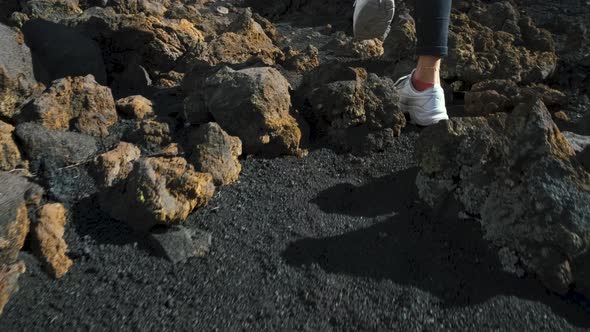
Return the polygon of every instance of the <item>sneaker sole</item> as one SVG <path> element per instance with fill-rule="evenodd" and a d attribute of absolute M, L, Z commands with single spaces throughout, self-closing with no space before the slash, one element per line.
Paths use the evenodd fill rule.
<path fill-rule="evenodd" d="M 395 6 L 393 2 L 387 0 L 381 5 L 378 0 L 357 0 L 362 4 L 356 4 L 354 16 L 354 23 L 353 27 L 355 38 L 359 40 L 364 40 L 378 38 L 385 39 L 389 32 L 391 23 L 393 19 L 395 11 Z M 386 8 L 381 7 L 386 5 Z"/>
<path fill-rule="evenodd" d="M 423 113 L 423 110 L 419 107 L 402 104 L 403 114 L 409 114 L 412 123 L 422 126 L 430 126 L 435 124 L 441 121 L 450 119 L 446 113 L 442 113 L 427 117 L 428 118 L 422 118 L 416 115 L 417 114 Z"/>

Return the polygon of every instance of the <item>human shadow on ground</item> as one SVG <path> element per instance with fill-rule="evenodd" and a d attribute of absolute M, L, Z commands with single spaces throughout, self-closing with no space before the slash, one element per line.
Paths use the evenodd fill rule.
<path fill-rule="evenodd" d="M 367 217 L 389 215 L 386 220 L 364 229 L 357 230 L 341 235 L 323 238 L 308 238 L 292 242 L 282 254 L 288 264 L 294 266 L 317 264 L 327 272 L 380 279 L 389 279 L 399 284 L 413 286 L 437 296 L 446 307 L 476 305 L 498 295 L 509 295 L 524 299 L 541 302 L 551 307 L 553 311 L 577 326 L 590 327 L 590 314 L 582 301 L 571 296 L 562 298 L 548 293 L 537 280 L 531 277 L 520 279 L 503 271 L 495 253 L 483 239 L 479 224 L 474 220 L 457 218 L 459 210 L 457 203 L 450 204 L 448 209 L 435 213 L 420 203 L 414 183 L 417 169 L 410 169 L 377 179 L 358 187 L 347 184 L 340 184 L 326 190 L 313 200 L 324 212 Z"/>

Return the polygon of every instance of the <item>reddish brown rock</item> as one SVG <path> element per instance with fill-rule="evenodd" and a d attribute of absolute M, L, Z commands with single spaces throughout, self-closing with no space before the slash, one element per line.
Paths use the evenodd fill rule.
<path fill-rule="evenodd" d="M 123 115 L 130 118 L 135 119 L 141 120 L 148 117 L 152 117 L 154 115 L 152 102 L 148 99 L 142 96 L 138 95 L 134 95 L 117 100 L 116 105 L 117 110 Z"/>
<path fill-rule="evenodd" d="M 105 191 L 101 196 L 101 206 L 114 218 L 125 222 L 135 229 L 141 231 L 146 231 L 158 224 L 167 225 L 182 223 L 195 208 L 204 206 L 213 195 L 215 189 L 211 175 L 206 173 L 199 173 L 181 157 L 152 157 L 139 159 L 135 164 L 134 168 L 125 183 L 111 191 Z"/>
<path fill-rule="evenodd" d="M 195 167 L 199 171 L 211 174 L 216 185 L 226 185 L 232 183 L 237 180 L 241 171 L 241 166 L 238 159 L 242 152 L 242 144 L 239 138 L 228 135 L 217 123 L 207 123 L 196 129 L 190 136 L 189 143 L 192 147 L 191 154 L 189 160 Z"/>
<path fill-rule="evenodd" d="M 227 31 L 215 38 L 207 44 L 203 44 L 193 50 L 193 56 L 187 58 L 189 63 L 193 63 L 197 62 L 202 65 L 212 66 L 220 64 L 239 64 L 255 58 L 266 64 L 271 65 L 284 56 L 280 49 L 275 46 L 260 24 L 253 19 L 251 10 L 247 9 L 229 26 Z"/>
<path fill-rule="evenodd" d="M 292 48 L 288 48 L 284 50 L 285 55 L 285 59 L 282 64 L 285 68 L 296 71 L 300 73 L 306 72 L 315 68 L 319 66 L 319 50 L 312 45 L 308 45 L 308 47 L 303 51 L 299 51 Z"/>
<path fill-rule="evenodd" d="M 377 38 L 373 39 L 352 42 L 351 47 L 351 52 L 354 57 L 363 59 L 376 58 L 382 56 L 384 53 L 383 41 Z"/>
<path fill-rule="evenodd" d="M 12 296 L 17 292 L 19 288 L 18 281 L 19 277 L 26 271 L 26 265 L 22 262 L 18 262 L 11 265 L 0 265 L 0 315 L 2 314 L 4 308 Z"/>
<path fill-rule="evenodd" d="M 159 150 L 170 143 L 172 139 L 170 135 L 170 129 L 169 124 L 150 119 L 145 119 L 135 123 L 133 127 L 125 135 L 124 139 L 141 147 L 148 150 L 153 151 Z"/>
<path fill-rule="evenodd" d="M 50 87 L 39 97 L 33 102 L 32 106 L 24 111 L 22 115 L 23 120 L 37 122 L 49 129 L 69 130 L 74 129 L 85 134 L 101 137 L 108 135 L 108 128 L 117 122 L 118 118 L 113 97 L 109 88 L 98 84 L 92 75 L 81 77 L 68 77 L 54 81 Z"/>
<path fill-rule="evenodd" d="M 226 131 L 231 135 L 239 137 L 243 144 L 244 152 L 271 155 L 291 154 L 298 155 L 302 152 L 299 146 L 302 134 L 297 122 L 291 114 L 291 99 L 289 91 L 290 87 L 288 82 L 276 69 L 268 67 L 260 67 L 237 70 L 224 67 L 211 76 L 205 79 L 201 87 L 193 89 L 185 101 L 185 110 L 187 117 L 202 120 L 208 114 Z M 191 113 L 195 113 L 199 115 L 193 117 Z"/>
<path fill-rule="evenodd" d="M 63 238 L 65 225 L 67 217 L 67 212 L 64 205 L 57 203 L 43 205 L 37 213 L 37 222 L 34 227 L 32 245 L 36 254 L 46 267 L 48 271 L 54 278 L 62 278 L 72 265 L 73 261 L 66 255 L 67 249 L 67 245 Z"/>
<path fill-rule="evenodd" d="M 126 179 L 133 169 L 133 162 L 139 158 L 141 154 L 140 149 L 132 144 L 124 142 L 120 142 L 115 149 L 100 155 L 94 161 L 93 173 L 98 185 L 104 188 L 108 188 L 118 184 L 126 180 Z"/>

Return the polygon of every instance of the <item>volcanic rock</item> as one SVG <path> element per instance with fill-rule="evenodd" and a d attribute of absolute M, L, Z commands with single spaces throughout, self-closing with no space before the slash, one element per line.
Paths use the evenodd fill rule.
<path fill-rule="evenodd" d="M 109 88 L 98 84 L 92 75 L 82 77 L 68 77 L 54 81 L 48 89 L 29 106 L 24 109 L 18 120 L 38 122 L 48 129 L 56 129 L 65 130 L 74 129 L 84 134 L 100 137 L 108 136 L 108 128 L 117 122 L 118 118 L 113 97 Z"/>
<path fill-rule="evenodd" d="M 465 118 L 445 121 L 425 130 L 420 139 L 417 156 L 421 169 L 416 181 L 421 197 L 431 205 L 444 201 L 450 195 L 462 203 L 468 213 L 480 216 L 485 238 L 497 247 L 503 253 L 509 253 L 518 259 L 509 266 L 505 266 L 508 271 L 518 271 L 521 267 L 537 274 L 549 289 L 564 294 L 574 283 L 581 289 L 588 287 L 587 279 L 580 279 L 577 274 L 584 275 L 590 267 L 590 261 L 582 258 L 590 243 L 590 207 L 587 203 L 590 199 L 590 174 L 582 169 L 574 157 L 575 152 L 551 119 L 551 115 L 541 101 L 519 104 L 509 115 L 498 114 L 487 117 Z"/>
<path fill-rule="evenodd" d="M 34 74 L 32 56 L 30 50 L 25 43 L 22 33 L 0 23 L 0 55 L 0 116 L 11 119 L 17 111 L 27 100 L 34 93 L 41 89 L 37 84 Z"/>
<path fill-rule="evenodd" d="M 151 15 L 156 15 L 163 16 L 167 9 L 171 4 L 170 0 L 114 0 L 110 2 L 112 6 L 117 12 L 127 14 L 136 14 L 143 13 Z"/>
<path fill-rule="evenodd" d="M 77 0 L 28 0 L 24 1 L 19 1 L 22 7 L 22 11 L 32 18 L 41 18 L 50 21 L 57 22 L 66 17 L 80 14 L 82 11 Z"/>
<path fill-rule="evenodd" d="M 11 297 L 18 291 L 19 287 L 18 283 L 18 279 L 26 270 L 26 265 L 22 262 L 18 262 L 10 265 L 0 265 L 0 316 L 2 313 L 4 308 L 8 302 Z"/>
<path fill-rule="evenodd" d="M 469 92 L 465 93 L 465 111 L 470 114 L 475 115 L 485 115 L 497 112 L 506 112 L 510 111 L 519 104 L 533 98 L 541 98 L 546 106 L 551 107 L 561 107 L 567 105 L 567 97 L 563 92 L 553 89 L 541 84 L 535 84 L 524 87 L 518 86 L 514 81 L 508 80 L 488 80 L 474 84 Z"/>
<path fill-rule="evenodd" d="M 151 117 L 154 115 L 152 102 L 148 99 L 142 96 L 138 95 L 134 95 L 117 100 L 116 105 L 118 111 L 125 116 L 130 118 L 135 119 L 141 120 L 147 117 Z"/>
<path fill-rule="evenodd" d="M 101 51 L 95 42 L 71 28 L 60 24 L 37 19 L 28 21 L 23 25 L 23 31 L 27 44 L 31 49 L 35 66 L 35 77 L 47 86 L 54 80 L 70 76 L 80 76 L 93 75 L 97 82 L 102 85 L 106 85 L 107 81 L 104 63 Z"/>
<path fill-rule="evenodd" d="M 0 171 L 9 171 L 18 168 L 26 167 L 25 163 L 22 160 L 21 154 L 13 138 L 14 127 L 0 120 L 0 151 L 2 152 L 0 155 Z"/>
<path fill-rule="evenodd" d="M 87 9 L 83 14 L 63 21 L 68 25 L 97 41 L 103 51 L 107 72 L 115 78 L 122 81 L 113 83 L 117 88 L 127 91 L 130 85 L 139 85 L 144 80 L 138 71 L 139 66 L 147 71 L 148 76 L 153 76 L 158 73 L 173 70 L 177 65 L 177 61 L 190 49 L 204 41 L 203 35 L 192 23 L 185 19 L 166 19 L 155 16 L 148 16 L 141 14 L 118 14 L 111 8 L 96 8 Z M 122 75 L 130 66 L 135 78 L 129 82 L 128 77 Z"/>
<path fill-rule="evenodd" d="M 189 145 L 193 147 L 189 159 L 197 171 L 204 172 L 211 174 L 216 185 L 226 185 L 232 183 L 237 180 L 241 171 L 241 166 L 238 159 L 242 152 L 242 144 L 239 138 L 228 135 L 217 123 L 208 123 L 198 127 L 190 136 L 189 141 Z"/>
<path fill-rule="evenodd" d="M 267 67 L 250 68 L 239 70 L 234 70 L 228 67 L 224 67 L 211 76 L 205 79 L 201 88 L 190 91 L 190 95 L 185 102 L 185 112 L 199 114 L 197 118 L 202 119 L 204 114 L 209 113 L 218 124 L 231 135 L 239 137 L 242 141 L 245 153 L 271 155 L 292 154 L 297 155 L 301 153 L 299 146 L 301 138 L 301 132 L 295 119 L 290 113 L 291 99 L 289 92 L 289 82 L 275 69 Z M 199 103 L 193 104 L 196 99 Z"/>
<path fill-rule="evenodd" d="M 148 234 L 148 240 L 156 255 L 164 257 L 174 264 L 186 262 L 190 257 L 203 257 L 209 252 L 211 244 L 212 238 L 210 233 L 199 230 L 194 230 L 188 229 L 182 226 L 174 226 L 170 227 L 156 227 Z"/>
<path fill-rule="evenodd" d="M 445 61 L 441 72 L 444 78 L 451 79 L 459 79 L 471 84 L 488 79 L 507 79 L 524 84 L 539 82 L 549 77 L 555 70 L 557 61 L 553 39 L 550 33 L 535 26 L 530 18 L 519 13 L 509 1 L 503 1 L 487 4 L 478 1 L 470 4 L 468 9 L 462 11 L 453 11 L 451 18 L 451 25 L 449 35 L 449 56 Z"/>
<path fill-rule="evenodd" d="M 133 163 L 141 156 L 141 150 L 132 144 L 125 142 L 120 142 L 115 149 L 102 154 L 95 158 L 92 172 L 97 182 L 97 185 L 102 188 L 109 188 L 124 182 L 133 169 Z"/>
<path fill-rule="evenodd" d="M 294 49 L 290 47 L 284 50 L 285 60 L 281 63 L 287 69 L 296 71 L 302 73 L 309 71 L 319 66 L 319 50 L 312 45 L 308 45 L 308 47 L 302 52 Z"/>
<path fill-rule="evenodd" d="M 202 70 L 201 67 L 209 67 L 221 64 L 240 64 L 255 59 L 267 65 L 271 65 L 284 56 L 280 49 L 275 46 L 260 24 L 253 19 L 251 10 L 247 9 L 228 27 L 227 31 L 223 33 L 206 44 L 201 44 L 191 50 L 184 62 L 195 66 L 196 70 Z"/>
<path fill-rule="evenodd" d="M 27 212 L 27 204 L 35 205 L 42 195 L 43 190 L 38 186 L 29 182 L 27 179 L 7 172 L 0 172 L 0 265 L 14 263 L 20 250 L 23 246 L 25 238 L 29 231 L 30 222 Z"/>
<path fill-rule="evenodd" d="M 47 183 L 50 192 L 60 201 L 64 202 L 90 195 L 95 191 L 92 179 L 88 174 L 86 165 L 99 153 L 97 138 L 79 133 L 48 129 L 39 124 L 31 123 L 24 123 L 16 126 L 16 135 L 22 145 L 23 152 L 30 162 L 30 171 Z"/>
<path fill-rule="evenodd" d="M 67 212 L 63 205 L 58 203 L 44 204 L 37 213 L 37 220 L 34 226 L 33 231 L 32 247 L 36 254 L 46 267 L 49 273 L 56 278 L 62 278 L 74 262 L 66 255 L 67 249 L 67 245 L 63 239 L 65 223 L 67 218 L 66 214 Z"/>
<path fill-rule="evenodd" d="M 153 152 L 158 150 L 169 144 L 172 141 L 170 128 L 169 124 L 150 119 L 146 119 L 134 123 L 133 127 L 124 135 L 124 140 L 128 141 L 141 147 L 147 151 Z"/>
<path fill-rule="evenodd" d="M 103 191 L 100 196 L 102 208 L 114 218 L 125 222 L 138 231 L 146 231 L 158 224 L 167 225 L 178 224 L 184 221 L 194 209 L 204 206 L 213 195 L 215 189 L 211 175 L 204 173 L 195 172 L 193 167 L 187 163 L 183 157 L 151 157 L 149 158 L 142 158 L 135 162 L 133 169 L 125 183 L 109 191 Z"/>
<path fill-rule="evenodd" d="M 392 138 L 399 135 L 406 122 L 405 118 L 398 105 L 399 98 L 390 78 L 382 78 L 374 74 L 369 74 L 362 68 L 353 68 L 337 63 L 322 66 L 306 75 L 300 87 L 296 93 L 296 104 L 303 112 L 308 122 L 317 135 L 332 137 L 331 142 L 342 145 L 338 148 L 349 150 L 354 145 L 369 143 L 379 137 L 384 138 Z M 369 133 L 387 129 L 388 135 L 377 134 L 367 141 Z M 378 143 L 374 150 L 379 150 L 383 143 Z"/>

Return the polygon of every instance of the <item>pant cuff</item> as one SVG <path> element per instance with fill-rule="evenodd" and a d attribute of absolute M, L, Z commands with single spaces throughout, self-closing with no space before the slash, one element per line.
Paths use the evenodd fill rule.
<path fill-rule="evenodd" d="M 439 56 L 444 57 L 448 55 L 448 47 L 417 47 L 416 50 L 416 55 L 421 56 L 419 55 Z"/>

